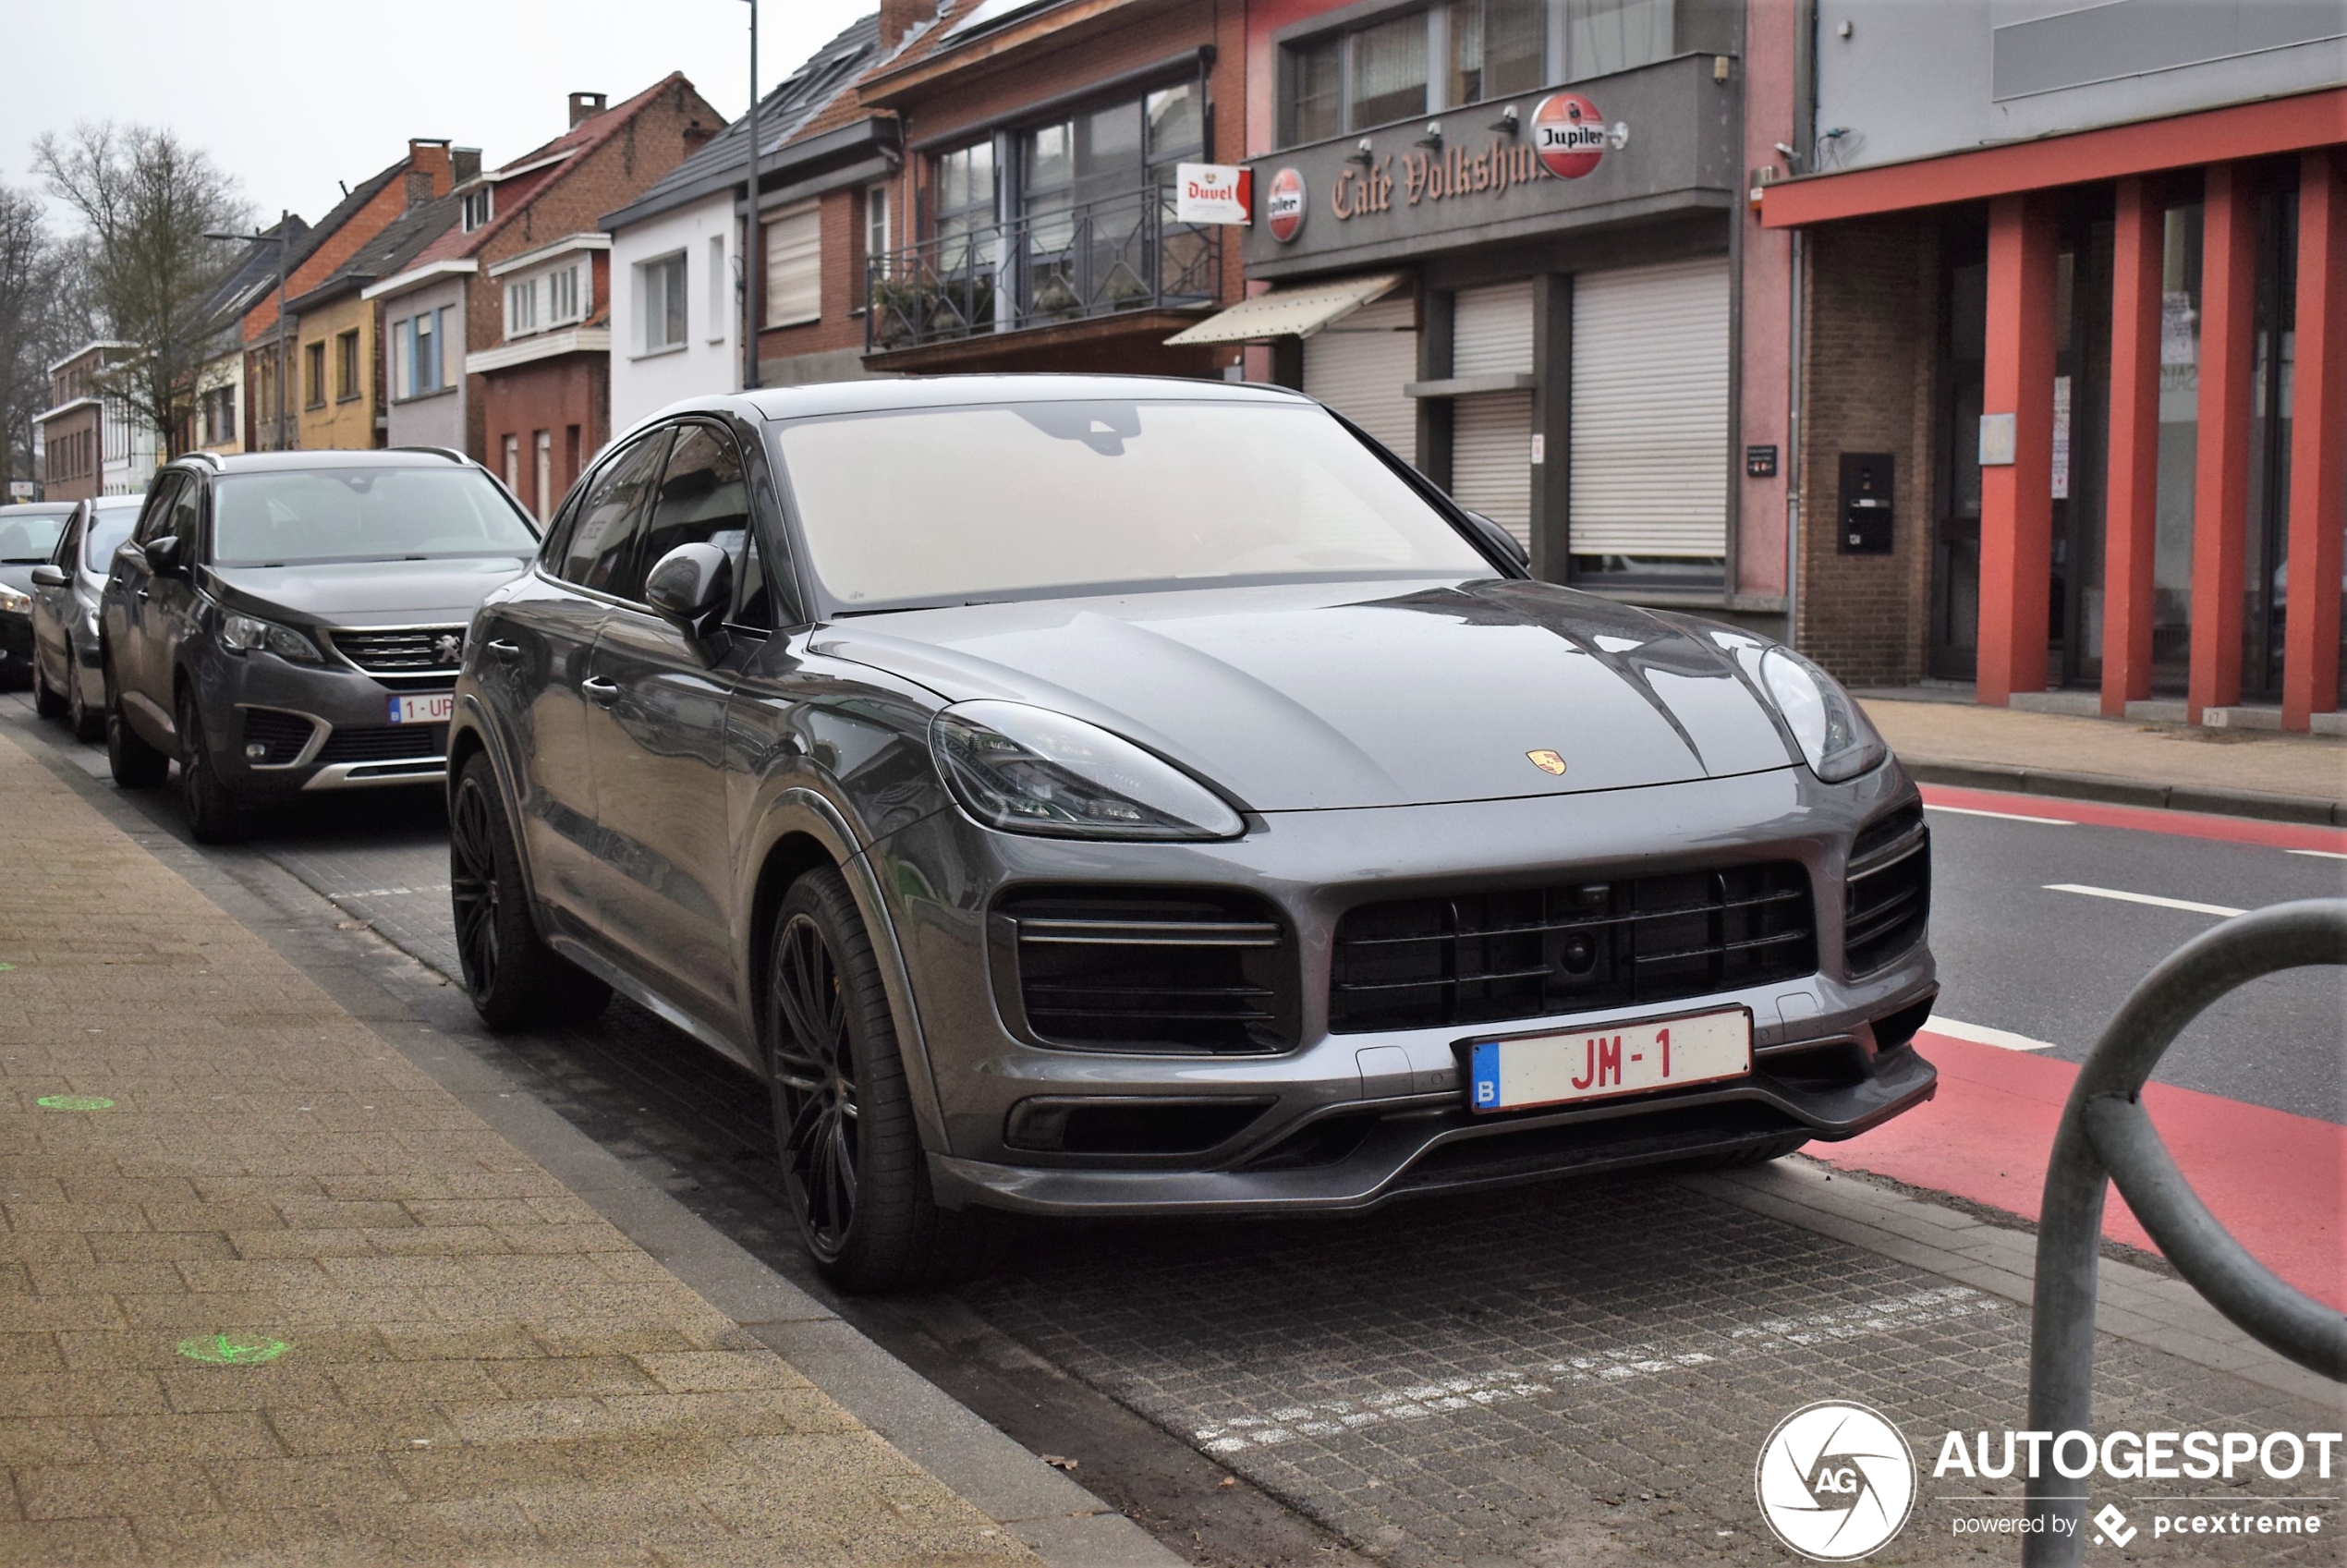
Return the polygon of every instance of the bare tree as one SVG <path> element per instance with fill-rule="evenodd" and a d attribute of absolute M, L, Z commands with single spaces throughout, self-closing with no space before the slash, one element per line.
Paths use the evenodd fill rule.
<path fill-rule="evenodd" d="M 60 243 L 46 226 L 43 203 L 30 192 L 0 186 L 0 500 L 6 500 L 13 481 L 32 473 L 36 417 L 50 403 L 46 367 L 93 335 L 88 303 L 87 276 L 79 249 Z"/>
<path fill-rule="evenodd" d="M 53 193 L 77 212 L 89 231 L 88 262 L 91 299 L 111 334 L 139 350 L 110 371 L 109 384 L 152 422 L 175 456 L 188 428 L 210 328 L 202 303 L 234 261 L 235 245 L 208 237 L 246 225 L 248 212 L 232 181 L 201 149 L 189 147 L 167 130 L 100 122 L 79 124 L 70 140 L 44 134 L 34 145 L 34 164 Z"/>

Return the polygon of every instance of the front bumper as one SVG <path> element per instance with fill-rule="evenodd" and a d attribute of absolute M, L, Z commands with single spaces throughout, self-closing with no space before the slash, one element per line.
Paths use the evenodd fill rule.
<path fill-rule="evenodd" d="M 1182 845 L 1075 844 L 991 833 L 949 809 L 905 828 L 870 852 L 912 984 L 935 1119 L 930 1171 L 941 1201 L 1043 1214 L 1213 1213 L 1365 1209 L 1410 1192 L 1456 1189 L 1757 1149 L 1792 1137 L 1846 1139 L 1930 1098 L 1937 1072 L 1907 1045 L 1938 989 L 1925 942 L 1855 976 L 1844 957 L 1844 869 L 1858 829 L 1917 804 L 1915 788 L 1894 762 L 1856 782 L 1829 787 L 1801 768 L 1654 788 L 1406 808 L 1279 813 L 1234 843 Z M 1498 1023 L 1335 1032 L 1329 1005 L 1336 929 L 1346 908 L 1383 899 L 1794 861 L 1810 879 L 1817 971 L 1696 996 Z M 1259 1054 L 1150 1053 L 1043 1045 L 1015 1021 L 999 923 L 987 918 L 1004 893 L 1028 888 L 1238 889 L 1269 904 L 1293 933 L 1301 1007 L 1294 1049 Z M 1736 1005 L 1752 1012 L 1755 1071 L 1736 1080 L 1571 1106 L 1480 1116 L 1466 1109 L 1457 1049 L 1470 1038 L 1579 1028 Z M 1040 1151 L 1025 1131 L 1040 1107 L 1180 1107 L 1185 1102 L 1225 1113 L 1234 1131 L 1181 1153 Z"/>
<path fill-rule="evenodd" d="M 33 668 L 33 634 L 30 613 L 0 612 L 0 680 L 14 682 L 30 679 Z"/>
<path fill-rule="evenodd" d="M 301 794 L 395 785 L 444 784 L 447 724 L 396 726 L 387 722 L 392 702 L 400 696 L 421 696 L 433 688 L 419 686 L 395 689 L 356 669 L 297 665 L 267 653 L 213 653 L 199 672 L 198 687 L 213 762 L 223 784 L 248 799 L 288 797 Z M 255 743 L 270 748 L 266 761 L 248 758 L 246 748 Z"/>

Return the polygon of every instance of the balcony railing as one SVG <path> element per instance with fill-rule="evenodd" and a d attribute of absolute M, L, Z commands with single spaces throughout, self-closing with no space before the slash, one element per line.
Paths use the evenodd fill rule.
<path fill-rule="evenodd" d="M 1209 305 L 1214 301 L 1220 274 L 1220 230 L 1174 219 L 1171 190 L 1150 189 L 1076 205 L 1037 207 L 1010 223 L 962 230 L 869 261 L 867 282 L 867 352 L 907 348 L 1024 328 L 1069 322 L 1151 309 Z"/>

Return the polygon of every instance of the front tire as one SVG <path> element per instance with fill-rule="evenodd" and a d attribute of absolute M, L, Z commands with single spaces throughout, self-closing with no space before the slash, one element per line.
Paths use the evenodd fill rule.
<path fill-rule="evenodd" d="M 770 1051 L 772 1091 L 785 1197 L 819 1270 L 833 1287 L 854 1295 L 947 1284 L 982 1267 L 995 1231 L 985 1216 L 943 1210 L 934 1201 L 889 1004 L 871 944 L 846 883 L 835 869 L 806 872 L 788 891 L 777 913 L 767 976 L 765 1033 Z"/>
<path fill-rule="evenodd" d="M 488 755 L 476 751 L 461 769 L 449 809 L 452 905 L 463 980 L 477 1013 L 493 1032 L 507 1032 L 535 1026 L 587 1021 L 599 1015 L 611 1002 L 610 988 L 553 953 L 539 933 L 522 877 L 517 852 Z"/>
<path fill-rule="evenodd" d="M 205 739 L 199 706 L 193 691 L 182 688 L 177 706 L 177 724 L 181 744 L 179 792 L 192 837 L 200 844 L 215 845 L 236 842 L 243 836 L 244 822 L 242 804 L 232 790 L 221 780 Z"/>
<path fill-rule="evenodd" d="M 133 732 L 120 704 L 119 689 L 109 668 L 106 680 L 107 701 L 103 723 L 111 776 L 117 785 L 126 789 L 148 789 L 163 784 L 167 773 L 168 759 Z"/>

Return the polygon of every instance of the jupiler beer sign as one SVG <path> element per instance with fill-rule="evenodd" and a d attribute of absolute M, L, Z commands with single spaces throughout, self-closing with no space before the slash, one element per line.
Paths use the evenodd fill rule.
<path fill-rule="evenodd" d="M 1332 181 L 1327 201 L 1331 215 L 1338 222 L 1394 210 L 1396 201 L 1408 208 L 1475 196 L 1503 197 L 1510 191 L 1545 178 L 1579 179 L 1596 169 L 1607 152 L 1625 147 L 1629 134 L 1626 123 L 1606 124 L 1595 104 L 1579 93 L 1559 92 L 1541 100 L 1523 134 L 1494 132 L 1478 144 L 1448 144 L 1399 154 L 1364 154 L 1348 161 Z M 1276 200 L 1281 179 L 1292 180 L 1288 199 L 1301 208 L 1301 178 L 1284 169 L 1273 185 Z M 1274 236 L 1287 240 L 1300 223 L 1281 234 L 1275 218 Z"/>

